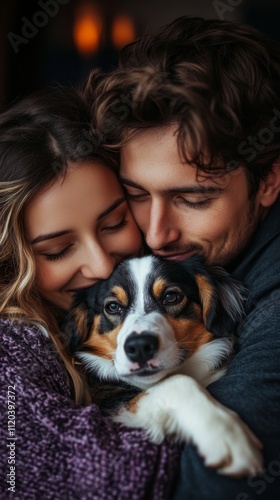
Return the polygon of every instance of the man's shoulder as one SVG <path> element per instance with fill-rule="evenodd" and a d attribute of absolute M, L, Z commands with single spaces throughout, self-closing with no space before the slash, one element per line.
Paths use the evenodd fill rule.
<path fill-rule="evenodd" d="M 242 280 L 247 290 L 247 296 L 245 304 L 245 318 L 241 329 L 240 336 L 245 342 L 248 338 L 250 343 L 269 342 L 277 349 L 277 357 L 279 354 L 279 333 L 280 311 L 280 234 L 276 235 L 256 254 L 247 267 Z M 273 356 L 272 350 L 269 357 Z"/>
<path fill-rule="evenodd" d="M 264 246 L 247 267 L 247 271 L 244 275 L 244 279 L 251 292 L 255 295 L 263 295 L 280 287 L 280 232 Z"/>
<path fill-rule="evenodd" d="M 233 276 L 243 282 L 248 289 L 249 295 L 252 299 L 257 300 L 280 288 L 280 219 L 279 215 L 280 207 L 280 198 L 271 209 L 253 237 L 247 249 L 241 257 L 238 265 L 233 272 Z"/>

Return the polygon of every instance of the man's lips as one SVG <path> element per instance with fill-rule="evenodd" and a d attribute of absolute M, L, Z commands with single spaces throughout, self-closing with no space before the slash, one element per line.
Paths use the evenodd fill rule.
<path fill-rule="evenodd" d="M 191 251 L 180 253 L 174 253 L 170 254 L 158 252 L 155 251 L 154 254 L 155 255 L 162 258 L 169 260 L 176 260 L 178 261 L 187 259 L 199 252 L 197 250 L 193 250 Z"/>

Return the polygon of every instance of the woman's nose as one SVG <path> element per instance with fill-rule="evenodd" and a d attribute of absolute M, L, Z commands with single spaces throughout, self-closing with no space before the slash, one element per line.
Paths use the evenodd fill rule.
<path fill-rule="evenodd" d="M 84 253 L 83 260 L 80 270 L 83 276 L 88 279 L 107 279 L 113 271 L 116 264 L 115 258 L 103 248 L 99 246 L 94 245 L 94 248 L 87 249 Z"/>

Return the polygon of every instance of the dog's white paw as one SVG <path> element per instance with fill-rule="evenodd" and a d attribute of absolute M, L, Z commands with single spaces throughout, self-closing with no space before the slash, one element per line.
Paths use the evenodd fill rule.
<path fill-rule="evenodd" d="M 114 419 L 130 427 L 140 427 L 145 429 L 151 440 L 156 443 L 161 443 L 165 437 L 171 436 L 175 440 L 183 442 L 192 442 L 197 448 L 198 452 L 204 459 L 206 466 L 216 468 L 219 473 L 237 477 L 248 475 L 255 475 L 262 472 L 263 466 L 261 451 L 261 443 L 241 420 L 236 413 L 230 410 L 219 403 L 203 388 L 192 378 L 182 375 L 175 375 L 162 381 L 136 397 L 127 407 L 123 407 Z"/>
<path fill-rule="evenodd" d="M 256 437 L 242 421 L 237 414 L 219 405 L 214 410 L 213 415 L 209 415 L 205 420 L 200 428 L 200 432 L 195 433 L 192 440 L 197 447 L 199 453 L 204 459 L 205 465 L 209 467 L 216 468 L 219 473 L 229 475 L 234 477 L 253 476 L 263 472 L 263 460 L 261 452 L 262 445 Z"/>

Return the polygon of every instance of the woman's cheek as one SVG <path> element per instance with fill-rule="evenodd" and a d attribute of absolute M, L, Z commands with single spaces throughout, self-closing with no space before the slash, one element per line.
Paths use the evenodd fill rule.
<path fill-rule="evenodd" d="M 127 254 L 130 253 L 139 253 L 143 245 L 143 239 L 141 234 L 138 228 L 135 223 L 133 223 L 133 227 L 131 227 L 129 231 L 126 232 L 126 235 L 121 238 L 122 250 L 126 252 Z"/>
<path fill-rule="evenodd" d="M 43 290 L 51 290 L 61 285 L 62 282 L 66 280 L 65 276 L 65 272 L 63 272 L 61 265 L 54 267 L 52 262 L 42 261 L 37 263 L 36 272 L 36 280 L 39 288 Z"/>

